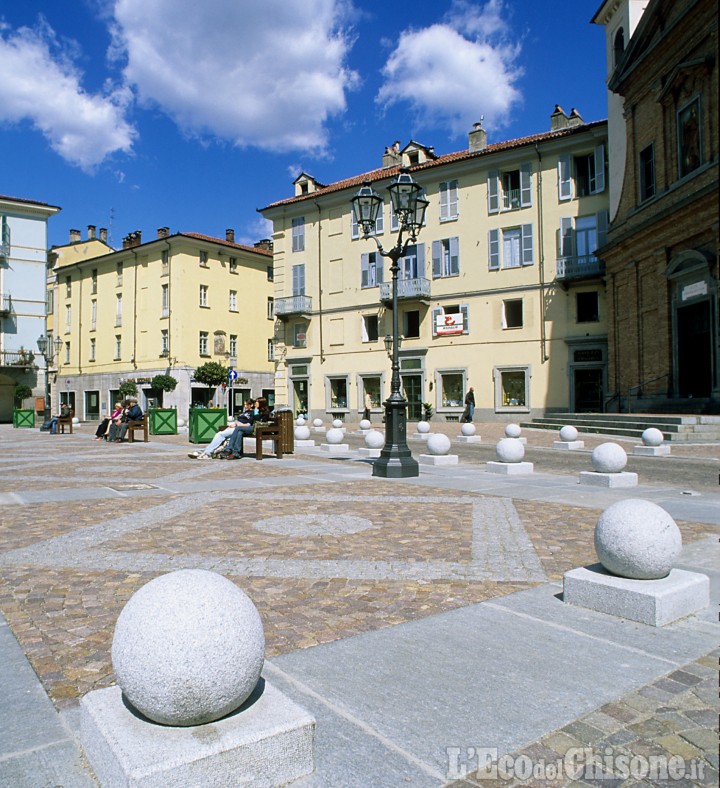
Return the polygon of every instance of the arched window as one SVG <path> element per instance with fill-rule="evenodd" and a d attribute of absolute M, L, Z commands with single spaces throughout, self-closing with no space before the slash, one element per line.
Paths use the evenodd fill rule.
<path fill-rule="evenodd" d="M 624 35 L 624 31 L 621 26 L 617 31 L 614 38 L 613 52 L 614 54 L 614 66 L 617 66 L 624 52 L 625 46 Z"/>

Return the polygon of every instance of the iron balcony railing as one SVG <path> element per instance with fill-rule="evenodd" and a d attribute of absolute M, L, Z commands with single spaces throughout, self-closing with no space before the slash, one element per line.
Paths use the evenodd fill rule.
<path fill-rule="evenodd" d="M 503 206 L 504 210 L 511 210 L 521 208 L 521 197 L 519 189 L 505 190 L 503 196 Z"/>
<path fill-rule="evenodd" d="M 281 298 L 274 300 L 274 310 L 276 316 L 283 316 L 299 314 L 306 314 L 311 312 L 312 308 L 312 297 L 304 295 L 297 295 L 289 297 Z"/>
<path fill-rule="evenodd" d="M 429 298 L 431 294 L 431 281 L 425 278 L 414 278 L 410 279 L 398 279 L 398 299 L 418 299 Z M 380 284 L 380 301 L 390 301 L 392 298 L 392 281 Z"/>
<path fill-rule="evenodd" d="M 604 275 L 605 271 L 605 263 L 592 255 L 561 257 L 556 260 L 556 276 L 557 280 L 563 280 L 580 279 Z"/>
<path fill-rule="evenodd" d="M 5 367 L 16 367 L 20 366 L 29 367 L 33 367 L 35 363 L 35 356 L 32 351 L 23 350 L 19 351 L 4 351 L 0 352 L 0 366 Z"/>
<path fill-rule="evenodd" d="M 10 295 L 0 294 L 0 315 L 7 316 L 12 312 L 12 304 Z"/>

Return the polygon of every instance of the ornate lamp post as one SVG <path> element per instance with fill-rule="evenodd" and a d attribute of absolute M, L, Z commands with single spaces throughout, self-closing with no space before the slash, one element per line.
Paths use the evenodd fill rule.
<path fill-rule="evenodd" d="M 45 381 L 46 387 L 44 417 L 46 422 L 50 418 L 51 412 L 51 398 L 49 368 L 57 354 L 58 356 L 63 344 L 61 337 L 57 337 L 53 343 L 46 335 L 41 335 L 37 341 L 38 350 L 45 360 Z"/>
<path fill-rule="evenodd" d="M 365 182 L 351 202 L 354 217 L 365 238 L 373 237 L 380 255 L 391 260 L 392 286 L 392 372 L 390 397 L 384 402 L 386 431 L 385 444 L 380 456 L 373 465 L 373 475 L 388 478 L 405 478 L 419 476 L 418 462 L 413 458 L 406 442 L 407 403 L 400 390 L 401 386 L 399 361 L 398 290 L 399 259 L 404 256 L 408 246 L 416 242 L 417 236 L 423 224 L 428 201 L 420 196 L 421 188 L 414 180 L 407 169 L 402 168 L 397 178 L 388 186 L 392 207 L 399 224 L 399 233 L 394 247 L 388 251 L 384 250 L 374 233 L 379 212 L 384 201 L 373 189 L 369 182 Z"/>

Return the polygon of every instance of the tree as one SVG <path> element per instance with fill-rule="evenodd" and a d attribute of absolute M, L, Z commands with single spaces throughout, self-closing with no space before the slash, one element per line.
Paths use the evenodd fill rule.
<path fill-rule="evenodd" d="M 21 409 L 23 400 L 31 396 L 32 394 L 32 390 L 29 386 L 20 383 L 16 383 L 14 391 L 15 407 Z"/>
<path fill-rule="evenodd" d="M 217 362 L 207 362 L 196 369 L 194 375 L 195 381 L 215 388 L 227 381 L 228 375 L 228 368 Z"/>
<path fill-rule="evenodd" d="M 151 379 L 151 388 L 157 390 L 168 392 L 174 391 L 178 382 L 174 377 L 164 374 L 158 374 Z"/>
<path fill-rule="evenodd" d="M 134 381 L 126 380 L 119 386 L 118 393 L 121 398 L 125 399 L 131 396 L 137 396 L 138 392 L 137 386 Z"/>

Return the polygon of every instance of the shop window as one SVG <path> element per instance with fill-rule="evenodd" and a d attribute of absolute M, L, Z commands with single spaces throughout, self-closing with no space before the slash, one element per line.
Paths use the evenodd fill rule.
<path fill-rule="evenodd" d="M 362 390 L 363 404 L 365 409 L 379 409 L 381 406 L 382 395 L 381 394 L 381 378 L 378 376 L 369 376 L 361 378 L 362 384 Z"/>
<path fill-rule="evenodd" d="M 463 396 L 464 376 L 462 372 L 440 372 L 441 388 L 441 407 L 445 408 L 450 407 L 462 407 L 464 399 Z"/>
<path fill-rule="evenodd" d="M 348 408 L 347 378 L 333 378 L 329 379 L 329 410 L 343 410 Z"/>
<path fill-rule="evenodd" d="M 511 411 L 516 409 L 526 411 L 530 410 L 529 401 L 529 390 L 530 368 L 525 366 L 518 366 L 514 367 L 498 367 L 494 368 L 495 392 L 495 410 L 500 411 Z"/>

